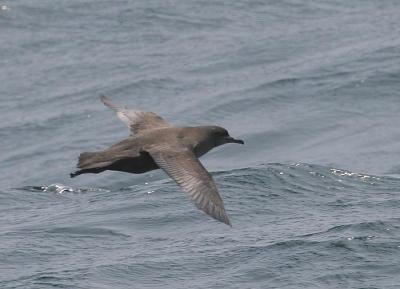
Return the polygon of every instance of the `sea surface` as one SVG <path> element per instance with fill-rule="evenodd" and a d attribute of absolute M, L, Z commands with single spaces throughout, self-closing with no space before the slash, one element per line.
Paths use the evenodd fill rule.
<path fill-rule="evenodd" d="M 190 0 L 186 1 L 110 0 L 0 0 L 0 288 L 78 288 L 171 288 L 305 289 L 321 288 L 400 289 L 400 0 L 317 0 L 251 1 Z M 232 136 L 245 140 L 245 146 L 230 144 L 215 149 L 200 159 L 215 179 L 233 227 L 218 222 L 196 209 L 173 181 L 160 170 L 140 175 L 112 172 L 70 178 L 81 152 L 102 150 L 128 136 L 128 129 L 98 100 L 101 93 L 118 103 L 157 113 L 176 125 L 196 125 L 215 124 L 227 128 Z"/>

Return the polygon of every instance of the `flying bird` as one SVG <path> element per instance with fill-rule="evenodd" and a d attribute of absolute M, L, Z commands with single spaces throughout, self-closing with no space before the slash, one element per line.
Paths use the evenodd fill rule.
<path fill-rule="evenodd" d="M 101 102 L 116 113 L 119 118 L 130 130 L 130 136 L 123 140 L 102 151 L 94 152 L 84 152 L 79 155 L 78 170 L 69 175 L 73 177 L 87 173 L 100 173 L 106 170 L 119 171 L 138 174 L 154 170 L 161 169 L 178 184 L 198 208 L 215 219 L 231 226 L 229 219 L 225 211 L 224 204 L 212 177 L 203 166 L 198 158 L 215 147 L 228 143 L 245 144 L 242 140 L 232 138 L 226 129 L 218 126 L 202 126 L 188 127 L 175 126 L 169 123 L 155 113 L 136 110 L 119 106 L 113 103 L 105 96 L 100 96 Z"/>

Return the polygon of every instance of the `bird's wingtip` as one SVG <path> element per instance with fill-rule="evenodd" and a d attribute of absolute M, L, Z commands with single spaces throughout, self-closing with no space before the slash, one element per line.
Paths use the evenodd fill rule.
<path fill-rule="evenodd" d="M 212 217 L 221 222 L 231 227 L 232 227 L 232 225 L 227 214 L 226 213 L 224 209 L 223 209 L 220 214 L 221 215 L 211 215 Z"/>
<path fill-rule="evenodd" d="M 117 111 L 121 109 L 118 105 L 114 104 L 106 95 L 102 94 L 100 94 L 99 97 L 102 103 L 106 106 L 112 110 Z"/>
<path fill-rule="evenodd" d="M 99 94 L 99 98 L 105 105 L 105 102 L 109 101 L 108 97 L 107 96 L 103 94 Z"/>
<path fill-rule="evenodd" d="M 223 221 L 224 223 L 232 228 L 232 225 L 229 219 L 227 217 L 226 220 Z"/>

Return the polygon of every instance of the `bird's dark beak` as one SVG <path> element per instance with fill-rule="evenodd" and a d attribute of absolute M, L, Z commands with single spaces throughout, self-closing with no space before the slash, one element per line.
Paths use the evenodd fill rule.
<path fill-rule="evenodd" d="M 233 143 L 244 144 L 244 141 L 243 140 L 235 139 L 232 137 L 229 136 L 227 137 L 226 138 L 227 143 Z"/>

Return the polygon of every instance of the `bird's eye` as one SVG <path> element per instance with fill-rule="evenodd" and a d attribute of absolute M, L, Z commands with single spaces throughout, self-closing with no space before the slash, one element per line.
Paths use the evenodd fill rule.
<path fill-rule="evenodd" d="M 218 131 L 217 135 L 220 136 L 224 136 L 222 137 L 228 136 L 228 132 L 226 131 Z"/>

